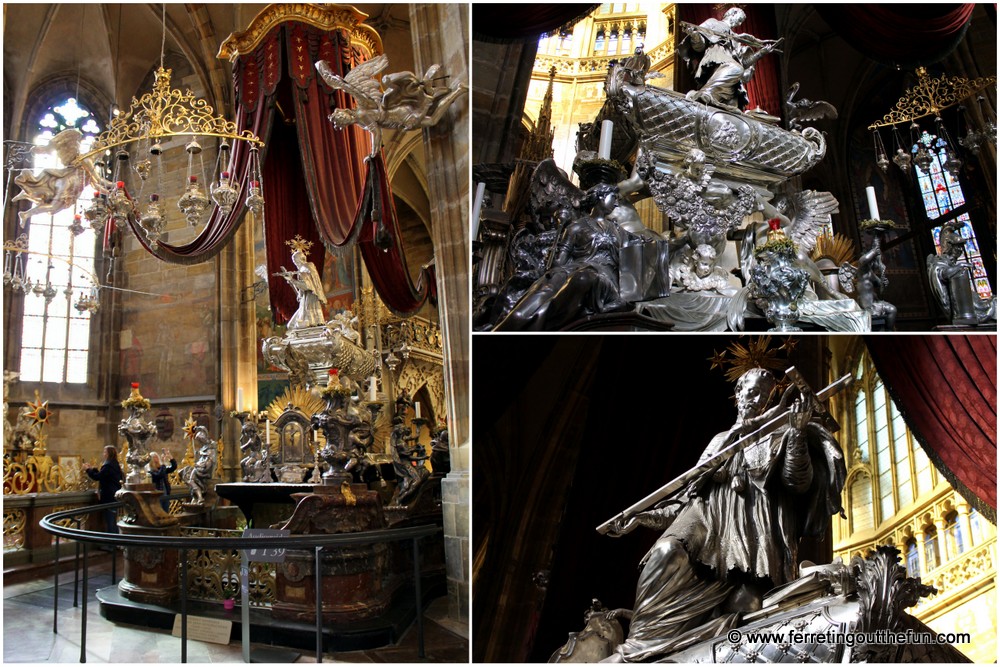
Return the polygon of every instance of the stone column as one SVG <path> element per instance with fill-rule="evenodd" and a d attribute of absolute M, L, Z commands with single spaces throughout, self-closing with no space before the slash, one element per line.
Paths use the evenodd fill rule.
<path fill-rule="evenodd" d="M 950 553 L 949 540 L 946 527 L 944 520 L 939 518 L 933 521 L 937 532 L 938 546 L 939 544 L 938 552 L 940 561 L 939 566 L 946 564 L 951 558 Z"/>
<path fill-rule="evenodd" d="M 960 528 L 965 539 L 964 550 L 968 551 L 974 546 L 975 542 L 972 532 L 969 514 L 969 505 L 964 503 L 959 503 L 956 506 Z"/>
<path fill-rule="evenodd" d="M 918 576 L 925 577 L 928 571 L 926 556 L 924 549 L 925 543 L 925 537 L 923 531 L 921 530 L 914 534 L 918 553 Z"/>
<path fill-rule="evenodd" d="M 470 358 L 469 253 L 469 98 L 465 96 L 455 103 L 440 123 L 423 131 L 431 212 L 431 234 L 435 255 L 440 324 L 444 339 L 444 381 L 450 445 L 451 471 L 442 482 L 446 563 L 451 617 L 467 620 L 470 596 L 469 539 L 470 468 L 469 425 Z M 431 64 L 441 64 L 449 76 L 468 85 L 469 16 L 467 4 L 415 4 L 410 6 L 411 35 L 413 42 L 415 71 L 424 73 Z"/>
<path fill-rule="evenodd" d="M 255 227 L 261 223 L 248 211 L 246 217 L 230 243 L 219 255 L 219 348 L 220 396 L 224 410 L 220 436 L 225 437 L 225 448 L 222 459 L 218 461 L 218 477 L 227 482 L 241 480 L 239 447 L 240 427 L 238 420 L 228 417 L 231 410 L 257 410 L 256 351 L 256 321 L 253 300 L 247 300 L 252 293 L 248 288 L 256 279 L 253 271 Z M 236 406 L 238 388 L 243 390 L 243 406 Z"/>

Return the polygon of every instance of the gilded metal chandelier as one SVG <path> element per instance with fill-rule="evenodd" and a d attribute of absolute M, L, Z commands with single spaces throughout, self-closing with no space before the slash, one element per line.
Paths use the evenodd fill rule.
<path fill-rule="evenodd" d="M 153 90 L 133 102 L 128 111 L 113 118 L 107 131 L 99 135 L 92 148 L 82 159 L 113 153 L 112 186 L 106 193 L 98 187 L 92 204 L 84 214 L 96 230 L 101 231 L 106 221 L 112 220 L 120 229 L 132 215 L 150 243 L 156 243 L 163 233 L 170 214 L 167 205 L 171 204 L 191 227 L 203 224 L 214 206 L 227 216 L 240 198 L 238 179 L 229 171 L 233 142 L 242 141 L 250 143 L 250 167 L 252 176 L 246 197 L 246 205 L 257 216 L 263 209 L 259 148 L 263 142 L 249 130 L 238 132 L 236 124 L 213 112 L 213 108 L 192 93 L 170 88 L 171 71 L 161 65 L 155 73 Z M 178 186 L 171 181 L 165 153 L 177 139 L 183 141 L 187 167 L 182 191 L 166 198 L 165 190 Z M 214 166 L 209 170 L 204 163 L 202 142 L 220 140 Z"/>
<path fill-rule="evenodd" d="M 995 76 L 971 80 L 963 77 L 931 76 L 923 66 L 916 70 L 918 78 L 917 84 L 906 91 L 889 113 L 867 127 L 872 131 L 876 155 L 876 163 L 883 172 L 888 172 L 890 160 L 880 134 L 880 128 L 890 127 L 894 143 L 894 154 L 891 160 L 906 174 L 912 165 L 926 171 L 934 160 L 925 142 L 918 141 L 924 132 L 917 120 L 933 116 L 934 132 L 938 139 L 934 150 L 943 150 L 945 155 L 941 166 L 956 178 L 963 163 L 941 117 L 941 112 L 957 105 L 959 113 L 958 144 L 966 148 L 971 154 L 977 155 L 984 142 L 996 143 L 996 118 L 990 117 L 983 105 L 984 97 L 978 94 L 976 99 L 981 116 L 984 120 L 983 126 L 977 129 L 969 122 L 963 101 L 996 84 Z M 910 142 L 905 144 L 898 127 L 909 122 Z M 964 120 L 966 130 L 965 136 L 961 135 L 961 124 Z"/>

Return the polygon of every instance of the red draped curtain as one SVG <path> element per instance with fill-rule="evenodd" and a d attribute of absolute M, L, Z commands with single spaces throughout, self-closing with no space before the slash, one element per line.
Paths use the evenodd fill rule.
<path fill-rule="evenodd" d="M 850 45 L 869 58 L 887 64 L 914 65 L 936 63 L 953 50 L 964 34 L 974 9 L 975 4 L 816 4 L 816 9 L 825 21 Z"/>
<path fill-rule="evenodd" d="M 403 255 L 400 232 L 394 213 L 388 181 L 384 177 L 366 182 L 366 169 L 363 159 L 368 152 L 368 134 L 356 126 L 339 132 L 327 118 L 333 109 L 354 104 L 344 92 L 331 90 L 316 73 L 315 62 L 325 59 L 336 73 L 344 74 L 363 57 L 350 44 L 349 37 L 338 31 L 329 32 L 291 20 L 273 29 L 253 52 L 239 56 L 235 65 L 238 118 L 254 118 L 262 128 L 269 128 L 278 109 L 283 127 L 274 131 L 274 140 L 263 155 L 265 210 L 265 233 L 269 274 L 290 261 L 290 251 L 284 242 L 298 235 L 315 243 L 310 252 L 310 260 L 322 267 L 323 243 L 338 247 L 366 238 L 366 227 L 372 239 L 381 219 L 387 241 L 377 254 L 361 251 L 377 293 L 391 309 L 406 316 L 417 311 L 433 291 L 433 281 L 428 285 L 426 272 L 414 287 Z M 269 280 L 271 303 L 278 321 L 285 321 L 295 310 L 295 294 L 279 277 Z M 379 188 L 379 194 L 370 199 L 387 202 L 385 219 L 361 215 L 369 189 Z"/>
<path fill-rule="evenodd" d="M 868 336 L 866 343 L 878 373 L 914 435 L 938 469 L 969 502 L 992 521 L 996 521 L 997 451 L 997 366 L 996 335 L 971 336 L 949 335 L 945 336 Z"/>

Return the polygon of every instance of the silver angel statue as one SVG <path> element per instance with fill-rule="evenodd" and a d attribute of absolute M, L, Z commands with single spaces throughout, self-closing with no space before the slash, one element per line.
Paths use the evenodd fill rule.
<path fill-rule="evenodd" d="M 30 170 L 24 170 L 13 180 L 22 190 L 11 201 L 30 200 L 34 205 L 31 209 L 19 212 L 19 218 L 22 225 L 33 215 L 42 213 L 55 214 L 74 205 L 88 182 L 108 193 L 114 186 L 98 174 L 94 164 L 88 159 L 81 158 L 80 147 L 83 136 L 80 131 L 72 128 L 61 132 L 51 139 L 47 145 L 34 147 L 31 152 L 53 151 L 64 167 L 59 168 L 51 167 L 42 169 L 37 175 Z"/>
<path fill-rule="evenodd" d="M 360 125 L 371 134 L 372 144 L 370 158 L 377 153 L 383 143 L 381 134 L 384 129 L 411 130 L 434 125 L 441 120 L 450 105 L 467 91 L 467 86 L 456 80 L 449 85 L 440 85 L 440 81 L 448 79 L 441 65 L 432 65 L 422 77 L 408 71 L 382 75 L 381 80 L 374 78 L 388 67 L 388 56 L 381 55 L 355 67 L 343 77 L 334 73 L 325 61 L 316 62 L 316 68 L 323 80 L 332 88 L 345 91 L 357 101 L 357 109 L 336 109 L 328 118 L 338 130 L 352 124 Z"/>

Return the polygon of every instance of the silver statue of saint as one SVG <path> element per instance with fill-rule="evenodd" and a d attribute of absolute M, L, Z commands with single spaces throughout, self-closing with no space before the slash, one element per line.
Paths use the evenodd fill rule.
<path fill-rule="evenodd" d="M 282 276 L 296 292 L 298 303 L 298 308 L 288 321 L 287 330 L 292 330 L 324 325 L 325 321 L 323 307 L 327 302 L 320 275 L 314 264 L 308 260 L 304 251 L 300 248 L 296 248 L 292 254 L 292 259 L 297 271 L 288 271 L 284 269 L 276 274 Z"/>
<path fill-rule="evenodd" d="M 810 392 L 789 388 L 775 407 L 768 409 L 777 382 L 769 372 L 758 368 L 747 371 L 737 382 L 736 399 L 738 415 L 735 425 L 714 437 L 700 458 L 699 466 L 722 459 L 718 465 L 707 465 L 680 490 L 651 509 L 612 521 L 608 535 L 624 535 L 639 525 L 665 531 L 642 561 L 633 610 L 608 611 L 608 617 L 630 617 L 630 633 L 608 661 L 653 661 L 701 639 L 716 636 L 739 623 L 740 613 L 757 610 L 766 591 L 796 578 L 799 538 L 824 533 L 832 515 L 841 512 L 841 493 L 847 475 L 840 445 L 823 424 L 820 400 Z M 748 434 L 754 434 L 735 454 L 718 456 Z M 792 401 L 793 392 L 800 391 L 800 397 Z"/>

